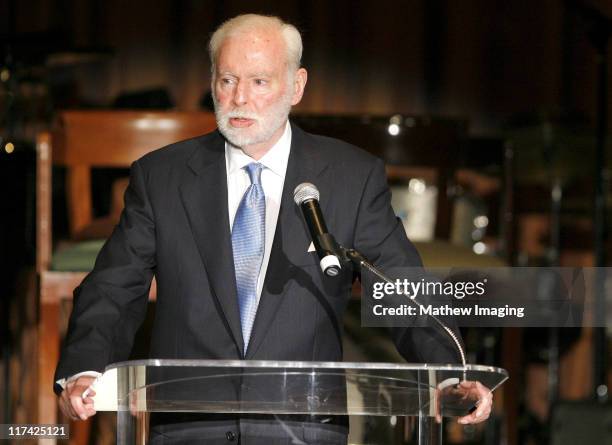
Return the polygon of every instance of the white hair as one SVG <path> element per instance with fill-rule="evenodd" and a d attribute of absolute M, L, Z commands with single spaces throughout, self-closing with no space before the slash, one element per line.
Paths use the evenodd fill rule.
<path fill-rule="evenodd" d="M 287 61 L 289 69 L 294 71 L 299 69 L 301 65 L 302 48 L 302 41 L 301 36 L 296 27 L 283 21 L 279 17 L 253 14 L 243 14 L 235 17 L 226 21 L 217 28 L 211 38 L 208 46 L 211 63 L 211 69 L 214 74 L 219 48 L 226 38 L 241 32 L 266 29 L 265 30 L 275 29 L 279 31 L 285 41 L 287 53 Z"/>

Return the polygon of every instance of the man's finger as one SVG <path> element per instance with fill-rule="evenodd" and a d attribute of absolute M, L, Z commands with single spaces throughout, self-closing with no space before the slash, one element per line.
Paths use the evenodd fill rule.
<path fill-rule="evenodd" d="M 95 396 L 96 394 L 96 392 L 92 389 L 91 385 L 89 388 L 88 386 L 87 396 Z"/>
<path fill-rule="evenodd" d="M 83 399 L 83 405 L 90 417 L 96 414 L 96 411 L 94 407 L 94 400 L 90 398 L 85 398 L 87 399 Z"/>
<path fill-rule="evenodd" d="M 70 403 L 68 395 L 68 390 L 64 390 L 61 395 L 60 400 L 60 407 L 64 413 L 65 414 L 72 419 L 73 419 L 76 415 Z"/>
<path fill-rule="evenodd" d="M 83 404 L 82 396 L 82 392 L 76 391 L 70 396 L 70 402 L 75 412 L 82 420 L 86 420 L 88 416 L 87 415 L 87 411 Z"/>
<path fill-rule="evenodd" d="M 78 417 L 74 411 L 66 395 L 64 395 L 64 396 L 60 398 L 60 408 L 65 415 L 72 420 L 78 420 Z"/>
<path fill-rule="evenodd" d="M 477 410 L 473 413 L 458 419 L 458 422 L 462 424 L 466 424 L 477 423 L 485 420 L 488 418 L 488 414 L 485 413 L 487 412 L 481 412 Z"/>
<path fill-rule="evenodd" d="M 491 393 L 487 393 L 483 398 L 479 399 L 478 407 L 474 412 L 466 416 L 459 418 L 458 422 L 462 424 L 476 423 L 481 422 L 485 420 L 490 416 L 492 404 L 492 397 Z"/>
<path fill-rule="evenodd" d="M 89 376 L 81 376 L 76 379 L 67 381 L 65 388 L 60 395 L 59 400 L 59 406 L 63 413 L 72 420 L 76 420 L 80 419 L 84 420 L 96 413 L 93 407 L 93 399 L 88 397 L 95 395 L 95 391 L 88 389 L 95 381 L 95 377 Z M 89 393 L 85 394 L 86 390 Z"/>
<path fill-rule="evenodd" d="M 492 394 L 490 390 L 481 383 L 479 382 L 474 382 L 474 387 L 479 395 L 480 396 L 482 397 L 487 396 Z"/>

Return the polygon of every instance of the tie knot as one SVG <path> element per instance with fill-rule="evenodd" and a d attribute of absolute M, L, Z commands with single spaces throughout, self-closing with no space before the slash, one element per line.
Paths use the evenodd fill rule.
<path fill-rule="evenodd" d="M 263 165 L 259 163 L 250 163 L 244 167 L 246 170 L 249 176 L 250 180 L 252 184 L 260 184 L 260 180 L 261 174 L 263 167 Z"/>

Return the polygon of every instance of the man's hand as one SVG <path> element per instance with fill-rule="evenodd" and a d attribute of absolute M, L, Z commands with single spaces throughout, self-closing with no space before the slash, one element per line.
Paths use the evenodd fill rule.
<path fill-rule="evenodd" d="M 458 383 L 451 382 L 445 385 L 439 385 L 435 393 L 435 416 L 436 422 L 440 423 L 442 419 L 441 407 L 448 402 L 452 405 L 476 406 L 473 412 L 458 419 L 459 424 L 473 424 L 482 422 L 488 419 L 491 413 L 493 396 L 491 391 L 486 387 L 477 381 L 462 381 Z M 451 381 L 459 379 L 448 379 Z"/>
<path fill-rule="evenodd" d="M 473 424 L 482 422 L 488 419 L 491 413 L 493 397 L 492 392 L 478 381 L 463 381 L 459 384 L 459 388 L 465 392 L 467 397 L 477 399 L 476 405 L 476 409 L 471 413 L 458 419 L 459 424 Z"/>
<path fill-rule="evenodd" d="M 59 398 L 59 405 L 62 412 L 72 420 L 84 420 L 96 414 L 96 412 L 93 407 L 93 400 L 90 396 L 96 395 L 94 391 L 90 389 L 86 397 L 82 397 L 83 393 L 92 385 L 96 378 L 91 376 L 81 376 L 74 380 L 67 382 L 66 386 Z"/>

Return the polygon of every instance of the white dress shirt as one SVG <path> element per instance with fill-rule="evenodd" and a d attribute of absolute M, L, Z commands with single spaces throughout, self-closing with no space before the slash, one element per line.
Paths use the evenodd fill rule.
<path fill-rule="evenodd" d="M 257 289 L 257 302 L 259 302 L 269 261 L 273 241 L 275 233 L 290 150 L 291 142 L 291 127 L 287 120 L 284 133 L 274 146 L 258 161 L 248 156 L 239 148 L 233 146 L 229 143 L 225 142 L 225 153 L 227 180 L 229 221 L 231 233 L 234 219 L 242 197 L 251 183 L 247 172 L 242 168 L 252 162 L 260 162 L 264 167 L 261 173 L 261 182 L 265 196 L 265 245 L 264 256 L 258 278 Z M 98 377 L 102 374 L 95 371 L 85 371 L 64 379 L 58 380 L 56 383 L 65 388 L 66 383 L 82 376 Z"/>

